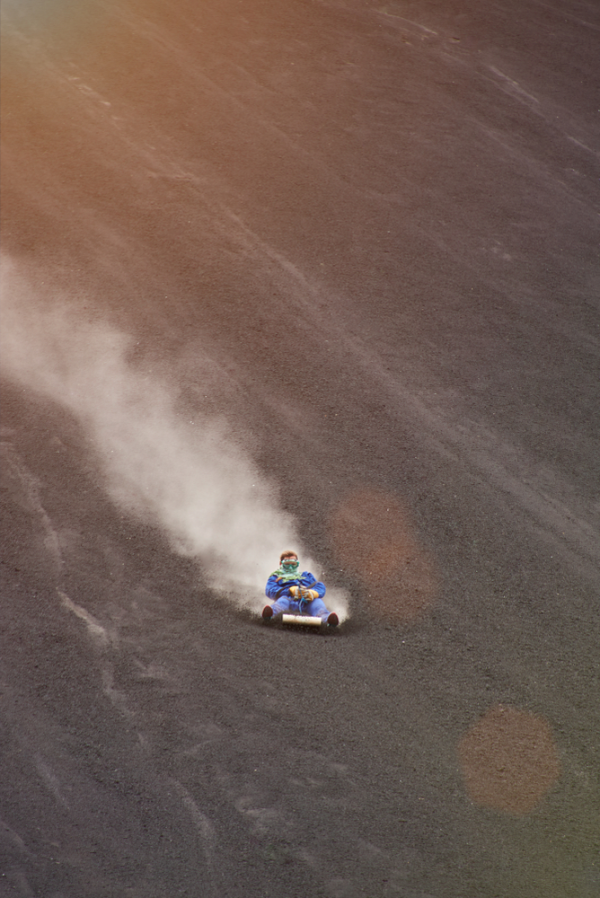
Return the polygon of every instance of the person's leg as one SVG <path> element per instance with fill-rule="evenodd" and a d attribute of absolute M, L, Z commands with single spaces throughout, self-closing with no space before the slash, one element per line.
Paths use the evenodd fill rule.
<path fill-rule="evenodd" d="M 326 620 L 329 614 L 329 612 L 322 598 L 319 597 L 315 599 L 307 605 L 307 611 L 309 615 L 316 617 L 320 617 L 324 620 Z"/>
<path fill-rule="evenodd" d="M 290 611 L 290 607 L 298 603 L 294 603 L 289 597 L 281 596 L 271 607 L 274 615 Z"/>
<path fill-rule="evenodd" d="M 335 612 L 329 612 L 322 598 L 317 598 L 310 603 L 307 610 L 311 616 L 320 617 L 324 623 L 326 623 L 331 627 L 336 627 L 339 623 L 339 619 Z"/>

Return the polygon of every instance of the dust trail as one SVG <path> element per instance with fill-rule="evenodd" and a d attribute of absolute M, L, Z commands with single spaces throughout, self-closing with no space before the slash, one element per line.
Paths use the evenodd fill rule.
<path fill-rule="evenodd" d="M 30 285 L 10 260 L 2 259 L 2 316 L 0 365 L 2 374 L 66 407 L 80 420 L 97 451 L 111 498 L 119 507 L 166 530 L 175 551 L 199 559 L 209 584 L 238 603 L 258 608 L 264 600 L 264 582 L 275 566 L 281 550 L 289 546 L 302 550 L 293 519 L 279 507 L 276 488 L 268 482 L 245 452 L 235 444 L 226 421 L 195 415 L 193 423 L 177 412 L 177 390 L 164 381 L 136 369 L 127 357 L 132 340 L 105 323 L 87 323 L 68 302 L 40 303 Z M 345 617 L 345 597 L 334 593 L 333 606 Z"/>

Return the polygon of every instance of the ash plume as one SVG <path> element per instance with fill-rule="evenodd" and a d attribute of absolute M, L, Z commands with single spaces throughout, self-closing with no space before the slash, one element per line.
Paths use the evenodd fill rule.
<path fill-rule="evenodd" d="M 39 302 L 32 287 L 9 259 L 2 260 L 2 315 L 0 367 L 2 375 L 67 408 L 79 421 L 91 441 L 103 473 L 107 492 L 118 507 L 165 530 L 175 552 L 198 558 L 208 584 L 237 603 L 259 608 L 264 601 L 264 584 L 283 548 L 292 547 L 302 550 L 293 519 L 279 507 L 276 487 L 265 478 L 248 454 L 235 444 L 226 420 L 194 414 L 193 422 L 177 408 L 178 390 L 170 383 L 135 366 L 129 358 L 132 340 L 105 322 L 90 323 L 65 299 Z M 345 602 L 339 593 L 332 604 L 344 615 Z M 302 554 L 303 567 L 314 564 Z"/>

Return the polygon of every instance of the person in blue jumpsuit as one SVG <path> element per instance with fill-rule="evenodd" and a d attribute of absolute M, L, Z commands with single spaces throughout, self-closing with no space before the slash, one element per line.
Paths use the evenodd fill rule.
<path fill-rule="evenodd" d="M 317 581 L 313 574 L 307 571 L 300 573 L 298 555 L 292 551 L 285 551 L 280 557 L 280 567 L 270 575 L 265 590 L 266 596 L 275 602 L 265 606 L 262 613 L 263 620 L 269 620 L 280 613 L 303 614 L 319 618 L 330 627 L 338 626 L 339 621 L 338 615 L 328 610 L 323 599 L 327 588 L 323 583 Z"/>

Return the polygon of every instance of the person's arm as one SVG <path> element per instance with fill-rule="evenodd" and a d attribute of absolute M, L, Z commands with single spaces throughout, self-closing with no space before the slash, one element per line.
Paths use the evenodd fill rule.
<path fill-rule="evenodd" d="M 273 600 L 277 600 L 282 596 L 286 596 L 290 597 L 295 595 L 294 587 L 298 588 L 296 584 L 300 581 L 290 581 L 282 583 L 275 573 L 269 577 L 265 591 L 266 595 Z"/>
<path fill-rule="evenodd" d="M 303 585 L 306 584 L 305 588 L 315 595 L 311 595 L 312 600 L 313 599 L 318 597 L 323 598 L 326 592 L 326 588 L 323 582 L 317 581 L 313 574 L 307 571 L 305 571 L 302 576 L 302 581 Z"/>
<path fill-rule="evenodd" d="M 265 592 L 266 596 L 271 600 L 275 600 L 279 598 L 280 592 L 280 587 L 278 579 L 275 573 L 269 577 L 266 585 Z"/>

